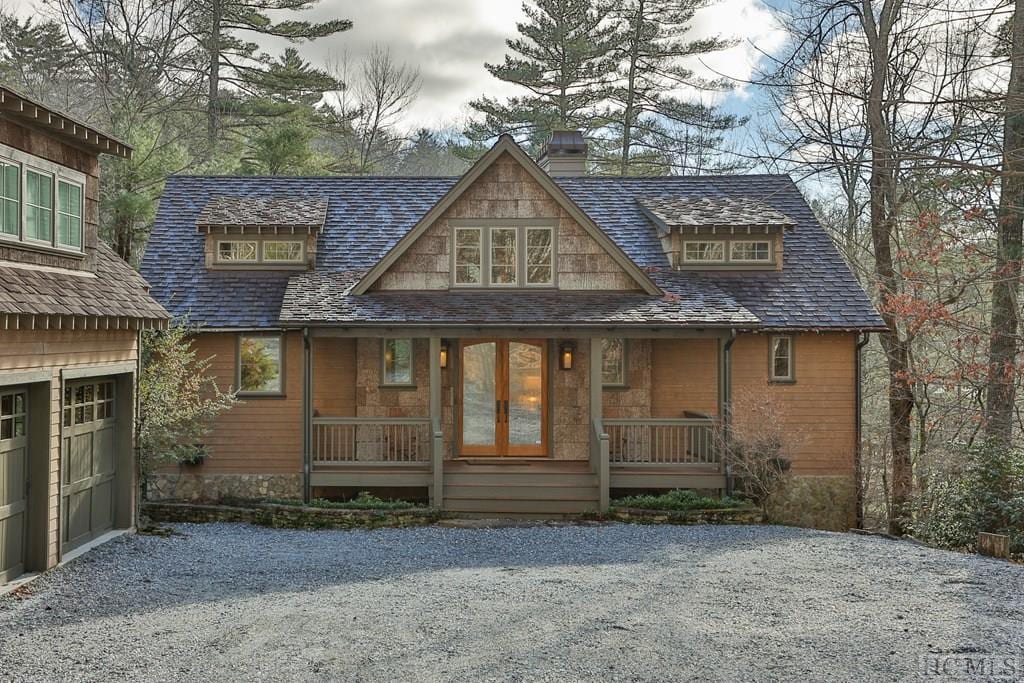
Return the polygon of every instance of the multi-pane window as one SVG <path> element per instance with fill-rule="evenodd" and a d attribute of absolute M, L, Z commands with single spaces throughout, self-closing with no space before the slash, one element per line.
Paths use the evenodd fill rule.
<path fill-rule="evenodd" d="M 414 377 L 413 370 L 413 340 L 409 338 L 384 338 L 383 343 L 383 379 L 382 384 L 389 385 L 412 385 Z"/>
<path fill-rule="evenodd" d="M 771 258 L 770 249 L 770 243 L 767 241 L 755 241 L 740 240 L 731 242 L 730 255 L 730 260 L 736 262 L 770 262 Z"/>
<path fill-rule="evenodd" d="M 624 386 L 626 382 L 626 340 L 621 338 L 607 338 L 603 340 L 602 355 L 602 383 L 606 386 Z"/>
<path fill-rule="evenodd" d="M 238 384 L 240 393 L 251 394 L 278 394 L 282 392 L 283 356 L 283 344 L 281 335 L 240 335 L 239 340 Z"/>
<path fill-rule="evenodd" d="M 25 174 L 26 182 L 25 205 L 25 235 L 28 239 L 43 241 L 52 241 L 53 227 L 53 176 L 28 169 Z"/>
<path fill-rule="evenodd" d="M 515 285 L 517 281 L 517 228 L 495 228 L 490 231 L 490 258 L 491 262 L 490 275 L 490 284 L 495 285 Z"/>
<path fill-rule="evenodd" d="M 25 436 L 27 417 L 27 396 L 24 390 L 0 394 L 0 440 L 7 440 Z"/>
<path fill-rule="evenodd" d="M 20 192 L 21 172 L 20 165 L 0 160 L 0 233 L 17 236 L 19 232 L 20 215 Z"/>
<path fill-rule="evenodd" d="M 724 241 L 686 241 L 684 244 L 684 261 L 689 262 L 721 262 L 725 260 Z"/>
<path fill-rule="evenodd" d="M 67 427 L 84 424 L 99 420 L 114 419 L 114 382 L 109 380 L 69 384 L 65 387 L 63 407 L 63 424 Z"/>
<path fill-rule="evenodd" d="M 458 227 L 453 230 L 453 264 L 454 272 L 453 285 L 458 286 L 549 286 L 554 284 L 554 230 L 549 227 L 501 227 L 484 228 L 472 227 Z"/>
<path fill-rule="evenodd" d="M 227 263 L 255 263 L 258 259 L 257 242 L 248 240 L 225 240 L 217 242 L 217 257 L 220 262 Z"/>
<path fill-rule="evenodd" d="M 301 263 L 303 255 L 302 242 L 297 240 L 267 240 L 263 242 L 263 259 L 266 262 L 285 263 Z"/>
<path fill-rule="evenodd" d="M 63 246 L 69 246 L 77 248 L 82 248 L 82 189 L 80 185 L 60 180 L 58 184 L 58 211 L 57 215 L 58 235 L 58 243 Z"/>
<path fill-rule="evenodd" d="M 773 381 L 794 381 L 793 352 L 793 340 L 791 336 L 772 336 L 770 340 L 771 358 L 770 376 Z"/>
<path fill-rule="evenodd" d="M 534 285 L 553 284 L 553 251 L 552 246 L 553 232 L 552 228 L 526 228 L 526 266 L 527 284 Z"/>

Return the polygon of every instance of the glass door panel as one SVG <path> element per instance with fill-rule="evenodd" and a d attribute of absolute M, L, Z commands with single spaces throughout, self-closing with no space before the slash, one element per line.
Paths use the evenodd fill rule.
<path fill-rule="evenodd" d="M 536 448 L 543 445 L 544 422 L 543 417 L 543 348 L 537 344 L 516 342 L 508 342 L 508 442 L 511 450 L 520 450 L 514 447 L 524 446 Z"/>
<path fill-rule="evenodd" d="M 462 359 L 462 443 L 465 451 L 477 454 L 497 454 L 498 395 L 497 391 L 498 385 L 498 342 L 481 342 L 464 347 Z"/>

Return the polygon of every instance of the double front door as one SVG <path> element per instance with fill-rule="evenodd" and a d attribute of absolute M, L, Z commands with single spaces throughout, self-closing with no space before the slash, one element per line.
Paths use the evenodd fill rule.
<path fill-rule="evenodd" d="M 546 345 L 543 340 L 488 340 L 467 340 L 462 343 L 460 356 L 459 411 L 460 454 L 466 456 L 547 456 L 547 360 Z"/>

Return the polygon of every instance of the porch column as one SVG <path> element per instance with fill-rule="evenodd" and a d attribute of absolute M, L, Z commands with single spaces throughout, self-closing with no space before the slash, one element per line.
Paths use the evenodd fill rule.
<path fill-rule="evenodd" d="M 442 384 L 441 377 L 440 359 L 441 343 L 440 337 L 432 336 L 429 340 L 429 403 L 430 417 L 432 482 L 430 498 L 430 502 L 433 507 L 443 508 L 443 476 L 444 458 L 443 433 L 441 427 Z"/>
<path fill-rule="evenodd" d="M 732 397 L 732 365 L 731 348 L 736 339 L 736 331 L 731 329 L 729 337 L 724 338 L 719 340 L 719 414 L 722 432 L 722 444 L 727 448 L 731 439 Z M 721 460 L 721 469 L 725 476 L 726 495 L 732 495 L 732 478 L 729 466 L 725 459 L 727 454 L 723 452 L 718 455 Z"/>
<path fill-rule="evenodd" d="M 603 428 L 603 392 L 602 369 L 603 338 L 591 337 L 588 357 L 589 369 L 591 442 L 591 456 L 592 466 L 598 479 L 599 499 L 599 512 L 605 512 L 610 508 L 609 471 L 609 460 L 608 437 Z"/>
<path fill-rule="evenodd" d="M 312 402 L 312 340 L 309 328 L 303 328 L 302 332 L 303 340 L 303 364 L 301 401 L 302 407 L 303 461 L 302 495 L 304 503 L 309 503 L 311 498 L 311 476 L 313 455 L 312 450 L 312 415 L 313 409 Z"/>

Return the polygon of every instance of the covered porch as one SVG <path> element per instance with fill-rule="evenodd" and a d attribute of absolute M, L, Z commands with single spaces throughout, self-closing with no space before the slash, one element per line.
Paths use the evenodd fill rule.
<path fill-rule="evenodd" d="M 439 508 L 472 514 L 559 515 L 607 510 L 613 491 L 687 488 L 725 491 L 728 483 L 719 448 L 727 426 L 722 421 L 729 394 L 729 349 L 734 333 L 719 328 L 687 330 L 542 328 L 321 328 L 304 329 L 304 466 L 307 498 L 339 491 L 417 489 Z"/>

